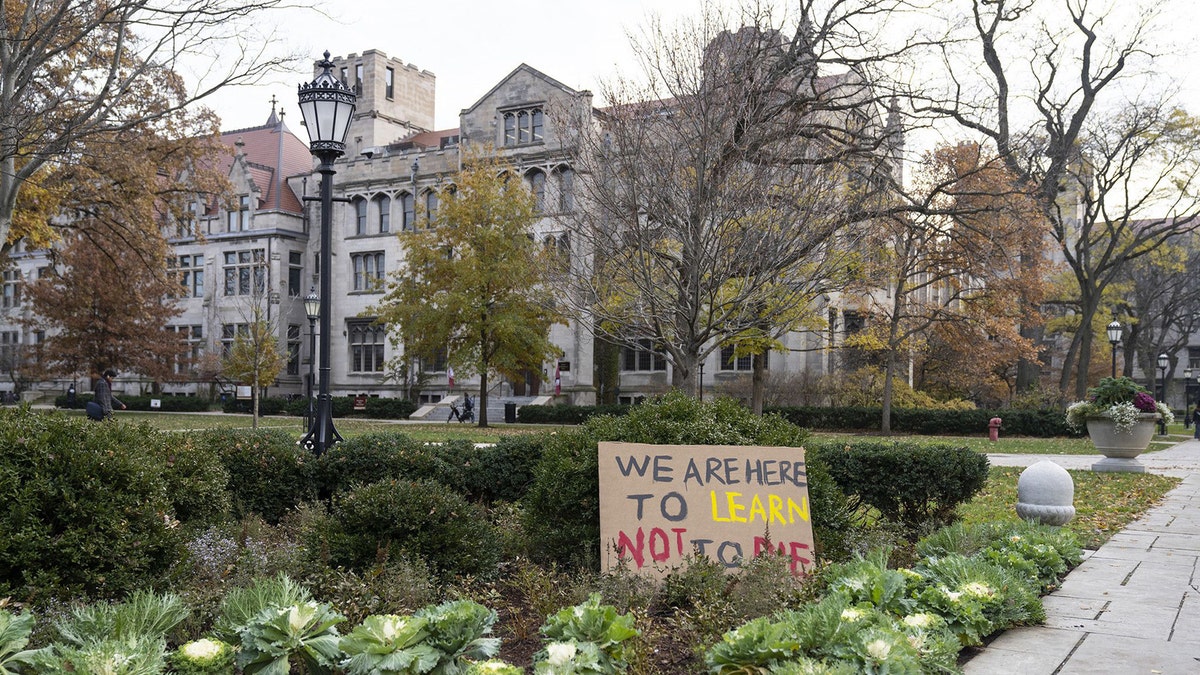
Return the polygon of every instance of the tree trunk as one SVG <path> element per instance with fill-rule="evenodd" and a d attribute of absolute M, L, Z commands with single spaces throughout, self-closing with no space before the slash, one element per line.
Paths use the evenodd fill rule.
<path fill-rule="evenodd" d="M 690 393 L 695 391 L 695 374 L 697 370 L 698 359 L 696 350 L 690 348 L 687 353 L 682 355 L 679 361 L 674 364 L 674 368 L 672 372 L 672 387 L 681 391 Z"/>
<path fill-rule="evenodd" d="M 761 416 L 763 413 L 765 394 L 766 364 L 768 349 L 763 349 L 761 353 L 755 355 L 752 361 L 752 400 L 751 405 L 753 414 Z"/>
<path fill-rule="evenodd" d="M 259 379 L 259 370 L 256 368 L 253 374 L 252 387 L 252 429 L 257 430 L 258 426 L 260 389 L 258 385 Z"/>
<path fill-rule="evenodd" d="M 882 399 L 881 432 L 885 435 L 890 435 L 891 431 L 890 421 L 893 393 L 894 373 L 896 366 L 895 350 L 889 350 L 887 355 L 885 371 L 885 375 Z"/>
<path fill-rule="evenodd" d="M 480 380 L 480 389 L 476 406 L 477 410 L 477 426 L 483 428 L 488 426 L 488 419 L 487 415 L 488 405 L 488 392 L 489 386 L 488 369 L 486 365 L 481 369 Z"/>

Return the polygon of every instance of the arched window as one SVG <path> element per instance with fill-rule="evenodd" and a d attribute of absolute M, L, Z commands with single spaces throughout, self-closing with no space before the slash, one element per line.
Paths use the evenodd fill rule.
<path fill-rule="evenodd" d="M 543 172 L 535 170 L 530 172 L 528 176 L 528 181 L 531 191 L 535 198 L 535 209 L 539 212 L 544 211 L 545 201 L 546 177 Z"/>
<path fill-rule="evenodd" d="M 502 113 L 503 127 L 503 134 L 502 145 L 509 146 L 543 142 L 544 136 L 544 113 L 540 107 L 530 107 L 519 110 L 510 110 Z"/>
<path fill-rule="evenodd" d="M 402 209 L 402 218 L 401 229 L 404 231 L 411 231 L 415 230 L 415 201 L 413 195 L 409 193 L 401 193 L 400 198 Z"/>
<path fill-rule="evenodd" d="M 543 113 L 541 109 L 535 108 L 530 113 L 532 133 L 531 134 L 531 138 L 532 142 L 539 142 L 543 140 Z"/>
<path fill-rule="evenodd" d="M 515 145 L 517 143 L 516 122 L 516 117 L 514 113 L 506 113 L 503 118 L 504 124 L 504 145 L 507 146 Z"/>
<path fill-rule="evenodd" d="M 569 235 L 565 231 L 556 235 L 548 235 L 543 241 L 544 248 L 547 252 L 555 254 L 560 262 L 565 266 L 569 264 L 570 258 L 570 254 Z"/>
<path fill-rule="evenodd" d="M 572 169 L 568 168 L 561 168 L 556 173 L 557 192 L 558 202 L 557 206 L 560 212 L 567 213 L 574 211 L 574 173 Z"/>
<path fill-rule="evenodd" d="M 353 204 L 355 212 L 355 235 L 365 235 L 367 226 L 367 201 L 360 197 L 354 199 Z"/>
<path fill-rule="evenodd" d="M 378 233 L 386 233 L 390 232 L 390 214 L 391 198 L 387 195 L 379 195 L 375 197 L 378 222 Z"/>
<path fill-rule="evenodd" d="M 517 114 L 518 138 L 518 143 L 522 144 L 530 142 L 529 115 L 528 111 L 519 111 Z"/>
<path fill-rule="evenodd" d="M 425 212 L 427 227 L 433 227 L 436 221 L 438 204 L 438 194 L 431 190 L 425 193 L 424 200 Z"/>

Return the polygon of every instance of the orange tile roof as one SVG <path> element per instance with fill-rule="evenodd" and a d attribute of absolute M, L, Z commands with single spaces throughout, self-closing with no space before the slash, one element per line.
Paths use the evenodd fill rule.
<path fill-rule="evenodd" d="M 262 126 L 222 132 L 221 139 L 232 150 L 222 161 L 222 169 L 228 171 L 232 166 L 237 149 L 236 142 L 241 141 L 251 180 L 260 191 L 262 202 L 257 206 L 262 209 L 279 209 L 294 213 L 302 213 L 302 202 L 287 184 L 286 177 L 310 173 L 313 169 L 313 159 L 306 145 L 281 122 L 275 124 L 270 122 Z"/>
<path fill-rule="evenodd" d="M 413 147 L 424 149 L 437 149 L 441 147 L 442 139 L 460 135 L 460 129 L 456 127 L 451 129 L 436 131 L 417 132 L 409 135 L 399 140 L 398 144 L 406 144 L 411 143 Z"/>

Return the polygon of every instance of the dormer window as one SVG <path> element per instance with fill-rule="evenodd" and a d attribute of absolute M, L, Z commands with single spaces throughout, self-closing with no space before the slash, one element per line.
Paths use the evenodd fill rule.
<path fill-rule="evenodd" d="M 243 231 L 249 229 L 249 223 L 250 199 L 249 195 L 239 195 L 236 209 L 230 209 L 227 213 L 227 232 L 233 232 Z"/>
<path fill-rule="evenodd" d="M 504 146 L 511 146 L 535 143 L 542 143 L 544 136 L 544 113 L 540 107 L 532 107 L 523 109 L 511 110 L 503 112 Z"/>

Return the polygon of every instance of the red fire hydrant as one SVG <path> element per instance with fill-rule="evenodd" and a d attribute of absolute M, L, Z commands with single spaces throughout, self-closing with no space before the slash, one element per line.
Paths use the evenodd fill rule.
<path fill-rule="evenodd" d="M 1002 419 L 998 417 L 990 418 L 989 425 L 989 440 L 994 442 L 999 440 L 999 431 L 1002 421 Z"/>

